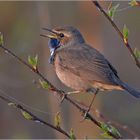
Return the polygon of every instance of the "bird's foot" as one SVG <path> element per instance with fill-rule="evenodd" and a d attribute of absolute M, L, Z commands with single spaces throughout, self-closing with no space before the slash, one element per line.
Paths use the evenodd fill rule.
<path fill-rule="evenodd" d="M 83 119 L 79 122 L 83 122 L 87 119 L 88 113 L 89 113 L 91 108 L 91 103 L 87 110 L 84 110 L 83 113 Z"/>
<path fill-rule="evenodd" d="M 68 94 L 63 94 L 61 98 L 61 99 L 60 103 L 62 104 L 67 95 Z"/>
<path fill-rule="evenodd" d="M 88 111 L 86 110 L 84 111 L 83 112 L 83 117 L 81 121 L 79 122 L 84 122 L 87 118 Z"/>

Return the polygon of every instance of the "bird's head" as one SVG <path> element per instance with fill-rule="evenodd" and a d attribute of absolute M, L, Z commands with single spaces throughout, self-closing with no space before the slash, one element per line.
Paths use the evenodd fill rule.
<path fill-rule="evenodd" d="M 51 55 L 52 56 L 53 56 L 56 50 L 59 49 L 59 50 L 64 48 L 72 46 L 80 43 L 84 43 L 85 42 L 83 37 L 79 31 L 75 28 L 71 26 L 63 26 L 65 27 L 60 27 L 52 29 L 52 30 L 47 28 L 43 28 L 43 29 L 48 31 L 52 34 L 47 35 L 43 35 L 41 36 L 48 37 L 50 39 L 48 44 L 50 49 Z"/>

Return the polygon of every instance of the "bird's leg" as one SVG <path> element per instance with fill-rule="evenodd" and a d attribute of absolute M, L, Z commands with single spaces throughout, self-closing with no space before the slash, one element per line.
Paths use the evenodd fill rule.
<path fill-rule="evenodd" d="M 96 89 L 96 92 L 95 90 L 94 95 L 88 108 L 84 115 L 84 119 L 85 119 L 87 114 L 90 110 L 94 101 L 97 94 L 99 90 L 100 89 Z"/>
<path fill-rule="evenodd" d="M 67 92 L 68 95 L 73 94 L 80 93 L 82 91 L 70 91 L 72 92 Z"/>
<path fill-rule="evenodd" d="M 62 96 L 61 100 L 61 104 L 64 100 L 65 98 L 65 96 L 72 94 L 80 93 L 82 91 L 70 91 L 72 92 L 68 92 Z"/>
<path fill-rule="evenodd" d="M 91 102 L 88 108 L 87 112 L 89 112 L 93 103 L 98 92 L 98 89 L 97 89 L 94 94 Z"/>

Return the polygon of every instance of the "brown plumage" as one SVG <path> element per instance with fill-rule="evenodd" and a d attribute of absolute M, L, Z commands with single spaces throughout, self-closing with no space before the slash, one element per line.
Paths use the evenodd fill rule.
<path fill-rule="evenodd" d="M 89 89 L 93 89 L 93 88 L 101 90 L 126 90 L 132 95 L 136 97 L 140 97 L 140 93 L 125 83 L 121 81 L 115 69 L 105 57 L 98 51 L 86 43 L 83 37 L 79 31 L 73 27 L 69 26 L 67 27 L 62 27 L 51 30 L 53 31 L 53 35 L 47 37 L 51 38 L 51 42 L 55 38 L 58 42 L 58 44 L 53 46 L 52 43 L 49 43 L 50 49 L 53 50 L 52 57 L 54 57 L 54 59 L 52 59 L 54 63 L 56 73 L 59 78 L 66 86 L 70 87 L 75 90 L 82 91 L 88 91 Z"/>
<path fill-rule="evenodd" d="M 91 87 L 102 89 L 100 90 L 111 89 L 121 89 L 119 85 L 114 82 L 115 80 L 115 73 L 117 78 L 117 74 L 113 67 L 110 65 L 109 64 L 107 60 L 96 50 L 85 44 L 78 44 L 76 45 L 72 45 L 72 46 L 68 48 L 64 48 L 56 51 L 55 61 L 54 61 L 56 73 L 59 78 L 63 83 L 72 88 L 76 90 L 86 90 L 89 88 L 93 88 Z M 111 79 L 114 78 L 114 80 Z"/>

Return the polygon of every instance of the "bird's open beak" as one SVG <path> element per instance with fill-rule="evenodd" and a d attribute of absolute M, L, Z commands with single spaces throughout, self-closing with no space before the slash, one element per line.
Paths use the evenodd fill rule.
<path fill-rule="evenodd" d="M 41 34 L 40 36 L 45 37 L 52 39 L 55 38 L 53 39 L 58 39 L 58 35 L 60 35 L 58 33 L 50 29 L 46 28 L 41 28 L 44 30 L 46 30 L 50 32 L 51 33 L 53 34 L 49 35 L 45 35 Z"/>
<path fill-rule="evenodd" d="M 59 37 L 59 33 L 56 32 L 50 29 L 46 28 L 42 28 L 42 29 L 50 32 L 51 34 L 49 35 L 45 35 L 41 34 L 40 36 L 49 38 L 50 39 L 58 39 Z M 58 47 L 53 47 L 51 48 L 50 46 L 50 49 L 51 55 L 49 59 L 49 63 L 53 64 L 54 62 L 55 52 L 57 48 Z"/>
<path fill-rule="evenodd" d="M 58 38 L 55 34 L 53 35 L 48 35 L 47 34 L 48 38 L 57 39 Z"/>

